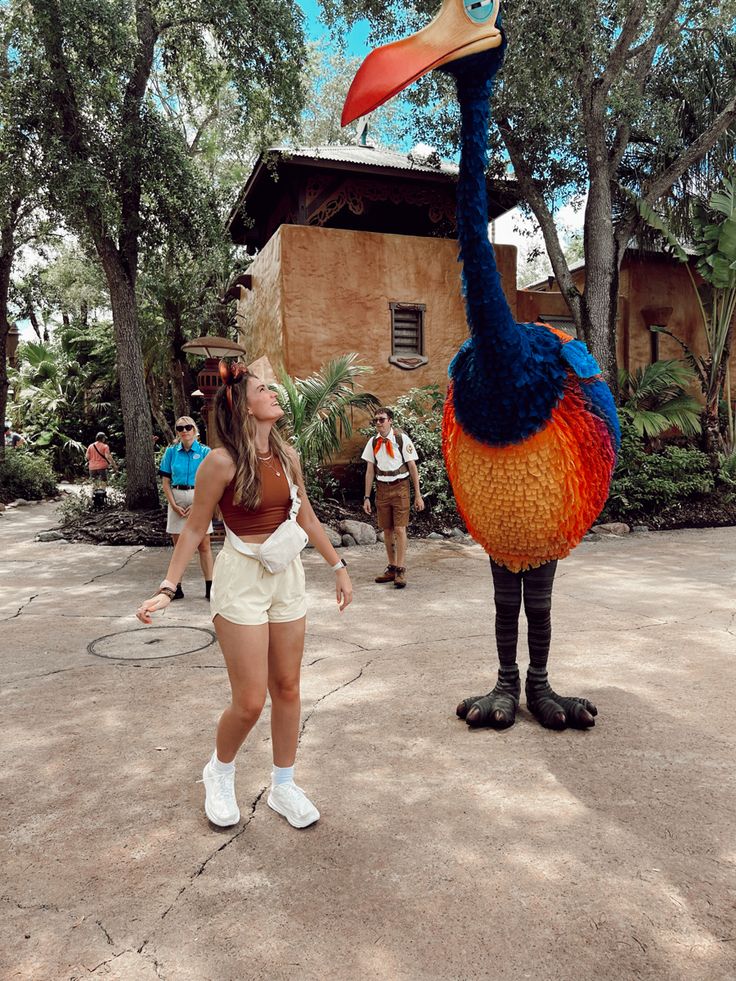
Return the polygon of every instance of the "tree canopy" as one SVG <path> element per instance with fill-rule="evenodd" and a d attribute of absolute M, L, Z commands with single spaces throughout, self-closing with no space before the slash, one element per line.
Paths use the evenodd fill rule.
<path fill-rule="evenodd" d="M 501 16 L 510 41 L 507 56 L 493 96 L 492 167 L 504 173 L 510 163 L 527 204 L 541 226 L 552 267 L 578 327 L 615 387 L 615 328 L 618 273 L 625 249 L 640 223 L 623 190 L 633 190 L 651 205 L 668 195 L 684 199 L 721 175 L 725 161 L 735 158 L 732 125 L 736 117 L 736 2 L 728 0 L 716 5 L 704 0 L 561 0 L 540 7 L 536 0 L 505 0 Z M 435 0 L 420 0 L 409 10 L 395 0 L 322 0 L 327 14 L 336 24 L 368 17 L 377 43 L 423 27 L 436 8 Z M 415 122 L 423 138 L 448 153 L 458 148 L 458 117 L 451 82 L 440 72 L 432 72 L 406 93 L 416 109 Z M 573 282 L 555 224 L 555 213 L 571 195 L 587 193 L 585 220 L 586 285 L 581 292 Z"/>
<path fill-rule="evenodd" d="M 113 316 L 128 467 L 127 499 L 130 507 L 146 507 L 157 502 L 151 442 L 152 430 L 138 317 L 137 277 L 142 253 L 157 255 L 177 240 L 204 250 L 221 237 L 221 219 L 211 184 L 195 161 L 197 145 L 202 143 L 207 119 L 227 100 L 230 119 L 247 143 L 267 143 L 272 133 L 293 127 L 302 107 L 304 46 L 302 16 L 298 7 L 285 8 L 267 0 L 140 0 L 127 4 L 104 0 L 6 0 L 2 4 L 8 51 L 32 82 L 39 98 L 27 107 L 17 106 L 16 123 L 32 142 L 44 173 L 51 203 L 67 224 L 94 248 L 106 276 Z M 192 128 L 200 120 L 202 132 L 198 138 Z"/>

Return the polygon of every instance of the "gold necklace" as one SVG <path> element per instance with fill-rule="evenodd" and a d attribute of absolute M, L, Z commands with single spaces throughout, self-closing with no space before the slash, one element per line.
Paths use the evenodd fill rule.
<path fill-rule="evenodd" d="M 282 475 L 280 470 L 277 470 L 270 462 L 273 458 L 273 452 L 272 449 L 268 456 L 264 458 L 256 456 L 260 463 L 264 463 L 278 478 Z"/>

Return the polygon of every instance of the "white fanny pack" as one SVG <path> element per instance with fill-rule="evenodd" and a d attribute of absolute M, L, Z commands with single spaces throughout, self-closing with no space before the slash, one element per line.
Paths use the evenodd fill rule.
<path fill-rule="evenodd" d="M 301 552 L 307 544 L 309 539 L 307 534 L 295 520 L 302 502 L 298 496 L 298 487 L 290 482 L 290 492 L 292 504 L 288 518 L 261 544 L 243 542 L 225 523 L 225 531 L 229 544 L 240 553 L 258 560 L 268 572 L 274 574 L 283 571 Z"/>

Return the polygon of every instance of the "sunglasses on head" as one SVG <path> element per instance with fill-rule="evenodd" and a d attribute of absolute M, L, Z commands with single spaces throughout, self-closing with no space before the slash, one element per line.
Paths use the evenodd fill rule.
<path fill-rule="evenodd" d="M 386 416 L 381 416 L 373 418 L 375 419 L 372 421 L 376 424 L 385 422 L 389 418 Z"/>
<path fill-rule="evenodd" d="M 177 432 L 189 432 L 193 430 L 194 426 L 190 424 L 183 425 L 176 425 L 175 428 Z"/>

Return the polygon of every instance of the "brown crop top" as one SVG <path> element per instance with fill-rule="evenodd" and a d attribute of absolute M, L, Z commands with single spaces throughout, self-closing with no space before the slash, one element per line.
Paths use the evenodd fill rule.
<path fill-rule="evenodd" d="M 233 502 L 234 488 L 234 478 L 227 486 L 219 503 L 224 522 L 237 536 L 242 537 L 272 533 L 288 517 L 291 505 L 289 483 L 278 457 L 274 455 L 269 467 L 264 461 L 259 465 L 262 484 L 262 498 L 258 509 L 250 510 Z M 273 470 L 274 465 L 280 476 Z"/>

